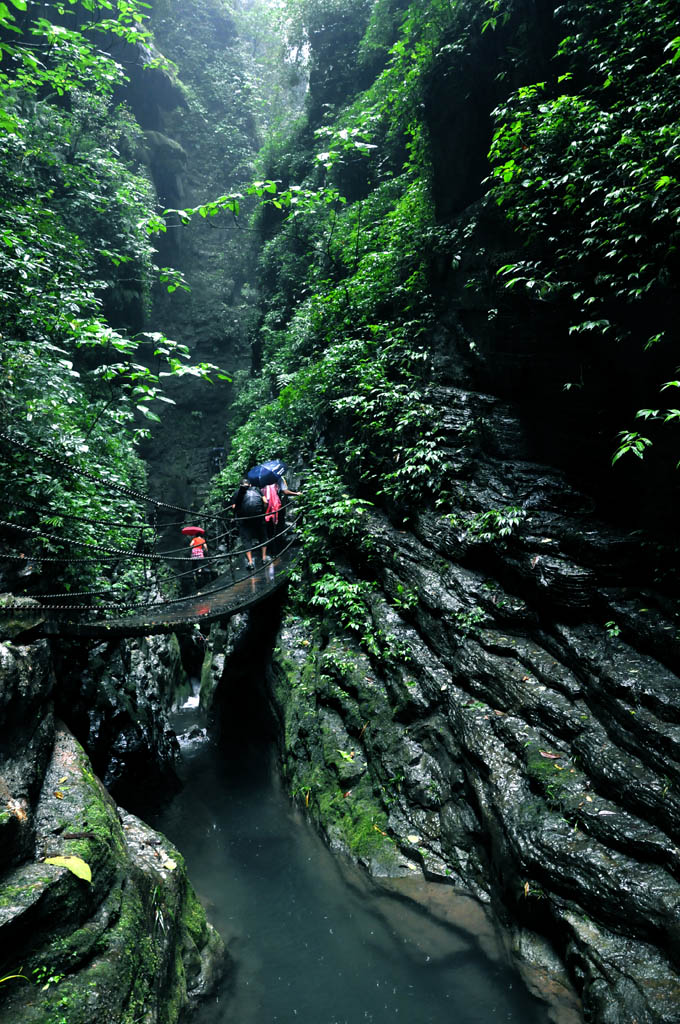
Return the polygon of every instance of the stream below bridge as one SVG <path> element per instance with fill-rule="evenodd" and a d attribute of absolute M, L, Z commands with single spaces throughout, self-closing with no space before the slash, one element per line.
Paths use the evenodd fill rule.
<path fill-rule="evenodd" d="M 213 924 L 223 936 L 236 966 L 218 993 L 199 1007 L 190 1024 L 487 1024 L 498 1021 L 537 1024 L 566 1020 L 557 1009 L 532 997 L 509 962 L 493 926 L 477 901 L 457 894 L 450 887 L 409 878 L 379 886 L 356 867 L 335 856 L 291 804 L 278 781 L 275 749 L 270 740 L 242 737 L 219 743 L 205 734 L 188 739 L 204 725 L 193 697 L 173 717 L 183 751 L 183 788 L 151 822 L 183 852 L 192 882 Z"/>

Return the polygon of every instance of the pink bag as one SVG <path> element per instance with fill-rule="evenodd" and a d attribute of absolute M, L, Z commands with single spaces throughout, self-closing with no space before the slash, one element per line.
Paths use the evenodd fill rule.
<path fill-rule="evenodd" d="M 281 503 L 277 488 L 274 484 L 270 484 L 261 490 L 267 504 L 265 518 L 266 522 L 278 523 L 278 512 L 281 507 Z"/>

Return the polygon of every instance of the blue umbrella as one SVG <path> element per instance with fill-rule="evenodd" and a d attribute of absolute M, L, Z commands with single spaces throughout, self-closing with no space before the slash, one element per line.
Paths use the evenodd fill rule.
<path fill-rule="evenodd" d="M 262 488 L 270 484 L 277 484 L 281 483 L 283 476 L 287 470 L 286 464 L 277 458 L 254 466 L 248 471 L 247 476 L 250 483 L 257 487 Z"/>

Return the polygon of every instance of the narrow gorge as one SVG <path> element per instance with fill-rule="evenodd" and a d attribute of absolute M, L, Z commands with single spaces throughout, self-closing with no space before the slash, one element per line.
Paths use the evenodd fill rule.
<path fill-rule="evenodd" d="M 680 1018 L 680 630 L 678 594 L 676 391 L 680 212 L 680 44 L 675 3 L 509 0 L 312 0 L 275 4 L 213 0 L 48 4 L 0 3 L 3 217 L 0 238 L 0 479 L 0 1024 L 252 1024 L 303 1019 L 307 1024 L 521 1020 L 526 1024 L 675 1024 Z M 230 504 L 244 472 L 272 458 L 285 461 L 292 552 L 249 573 Z M 196 578 L 183 529 L 207 534 L 208 576 Z M 219 591 L 245 592 L 234 615 L 209 611 Z M 176 633 L 161 623 L 175 609 L 189 609 Z"/>

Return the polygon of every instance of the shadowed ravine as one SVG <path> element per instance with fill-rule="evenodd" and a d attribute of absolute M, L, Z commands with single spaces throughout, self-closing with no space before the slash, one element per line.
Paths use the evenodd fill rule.
<path fill-rule="evenodd" d="M 186 858 L 190 875 L 210 919 L 223 936 L 238 967 L 216 998 L 209 1000 L 192 1019 L 196 1024 L 294 1022 L 309 1024 L 354 1024 L 397 1020 L 414 1024 L 454 1020 L 459 1024 L 479 1024 L 493 1020 L 539 1024 L 558 1019 L 532 997 L 506 961 L 500 944 L 480 906 L 442 886 L 402 879 L 404 891 L 433 889 L 428 916 L 411 900 L 375 887 L 361 872 L 335 858 L 290 805 L 277 780 L 273 749 L 265 740 L 247 739 L 240 747 L 231 740 L 222 747 L 208 737 L 183 743 L 184 788 L 153 824 L 172 838 Z M 186 731 L 197 722 L 198 712 L 189 705 L 178 713 L 175 728 Z"/>

